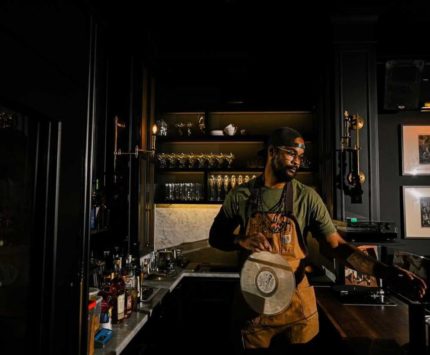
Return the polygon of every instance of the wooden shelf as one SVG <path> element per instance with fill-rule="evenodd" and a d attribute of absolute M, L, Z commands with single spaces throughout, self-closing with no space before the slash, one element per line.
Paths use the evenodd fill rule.
<path fill-rule="evenodd" d="M 157 136 L 157 144 L 166 143 L 182 144 L 184 143 L 209 144 L 219 142 L 246 143 L 260 143 L 266 141 L 267 137 L 262 135 L 246 135 L 242 136 L 238 135 L 232 136 L 195 136 L 173 137 L 169 137 Z"/>

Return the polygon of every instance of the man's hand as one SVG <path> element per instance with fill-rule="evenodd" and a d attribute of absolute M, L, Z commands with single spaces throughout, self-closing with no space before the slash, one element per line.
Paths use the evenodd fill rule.
<path fill-rule="evenodd" d="M 383 279 L 386 281 L 387 285 L 395 291 L 413 300 L 419 300 L 423 298 L 426 292 L 427 288 L 427 284 L 423 279 L 409 271 L 408 271 L 397 266 L 388 266 L 384 271 Z"/>
<path fill-rule="evenodd" d="M 252 251 L 250 252 L 254 252 L 267 251 L 272 252 L 272 248 L 269 241 L 268 240 L 263 234 L 259 232 L 259 233 L 252 234 L 248 236 L 239 237 L 238 240 L 238 246 L 239 244 L 242 248 Z"/>

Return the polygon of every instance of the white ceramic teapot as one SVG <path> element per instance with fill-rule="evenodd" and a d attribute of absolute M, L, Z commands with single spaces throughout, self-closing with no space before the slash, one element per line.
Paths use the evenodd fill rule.
<path fill-rule="evenodd" d="M 236 134 L 238 127 L 236 125 L 229 123 L 224 129 L 224 133 L 229 136 L 232 136 Z"/>

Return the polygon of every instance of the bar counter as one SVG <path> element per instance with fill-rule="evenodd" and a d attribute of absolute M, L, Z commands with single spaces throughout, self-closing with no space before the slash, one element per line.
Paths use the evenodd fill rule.
<path fill-rule="evenodd" d="M 372 305 L 345 305 L 341 303 L 328 286 L 315 286 L 317 300 L 321 321 L 321 333 L 326 334 L 330 333 L 328 341 L 337 343 L 339 349 L 337 353 L 342 354 L 346 353 L 360 355 L 368 354 L 377 355 L 397 355 L 406 354 L 405 350 L 409 341 L 408 314 L 408 306 L 400 300 L 395 299 L 396 306 Z M 105 348 L 95 350 L 95 355 L 117 355 L 121 353 L 150 319 L 153 311 L 157 306 L 162 303 L 164 298 L 175 289 L 184 278 L 220 278 L 239 279 L 239 274 L 231 272 L 197 272 L 183 269 L 175 278 L 162 280 L 145 280 L 144 285 L 159 288 L 150 302 L 146 303 L 126 321 L 119 325 L 113 325 L 113 337 Z M 329 338 L 334 334 L 336 339 Z"/>
<path fill-rule="evenodd" d="M 341 342 L 340 347 L 346 352 L 350 354 L 358 354 L 362 355 L 367 354 L 381 355 L 386 354 L 394 355 L 399 354 L 406 354 L 409 341 L 409 331 L 408 306 L 400 300 L 390 295 L 391 299 L 395 302 L 396 306 L 374 305 L 350 305 L 344 304 L 334 295 L 329 287 L 316 287 L 317 302 L 320 310 L 320 317 L 325 317 L 329 324 L 333 327 Z"/>

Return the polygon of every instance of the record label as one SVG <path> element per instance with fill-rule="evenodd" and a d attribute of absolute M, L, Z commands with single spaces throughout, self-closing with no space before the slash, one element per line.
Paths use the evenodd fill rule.
<path fill-rule="evenodd" d="M 273 293 L 276 289 L 277 287 L 277 282 L 276 275 L 269 269 L 263 269 L 257 274 L 256 279 L 256 285 L 258 290 L 264 294 L 262 295 L 269 295 Z"/>
<path fill-rule="evenodd" d="M 295 288 L 295 283 L 294 274 L 289 264 L 281 255 L 264 251 L 251 254 L 244 264 L 241 273 L 240 281 L 242 293 L 246 301 L 251 308 L 259 314 L 272 315 L 280 313 L 290 304 Z"/>

